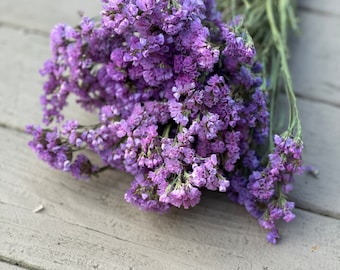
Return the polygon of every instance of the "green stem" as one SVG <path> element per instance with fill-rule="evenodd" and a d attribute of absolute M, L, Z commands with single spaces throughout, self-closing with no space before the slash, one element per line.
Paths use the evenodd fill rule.
<path fill-rule="evenodd" d="M 272 61 L 271 67 L 272 69 L 271 80 L 274 84 L 270 89 L 270 109 L 269 107 L 270 113 L 270 117 L 269 138 L 269 150 L 271 151 L 274 147 L 273 136 L 274 138 L 274 129 L 275 111 L 275 107 L 277 96 L 277 86 L 275 82 L 277 81 L 278 73 L 280 65 L 280 60 L 277 56 L 273 56 Z"/>
<path fill-rule="evenodd" d="M 285 84 L 285 89 L 287 97 L 289 104 L 289 119 L 288 132 L 294 136 L 294 132 L 296 128 L 296 136 L 299 140 L 301 137 L 301 126 L 299 117 L 299 113 L 297 107 L 297 103 L 295 95 L 293 90 L 292 81 L 290 74 L 289 69 L 287 58 L 286 39 L 286 27 L 287 21 L 286 10 L 285 11 L 286 5 L 285 0 L 280 0 L 280 14 L 281 34 L 276 25 L 274 17 L 273 4 L 273 0 L 266 0 L 266 9 L 269 22 L 275 46 L 280 56 L 281 60 L 281 69 L 283 73 L 283 77 Z"/>
<path fill-rule="evenodd" d="M 166 126 L 163 132 L 162 137 L 167 138 L 169 137 L 169 133 L 171 128 L 171 124 L 170 124 L 166 125 Z"/>

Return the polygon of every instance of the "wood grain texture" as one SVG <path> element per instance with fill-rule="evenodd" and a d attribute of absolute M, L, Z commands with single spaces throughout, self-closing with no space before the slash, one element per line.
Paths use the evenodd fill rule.
<path fill-rule="evenodd" d="M 24 270 L 23 268 L 15 265 L 9 264 L 4 262 L 0 262 L 0 270 Z"/>
<path fill-rule="evenodd" d="M 291 195 L 296 202 L 298 206 L 304 209 L 308 209 L 314 212 L 325 214 L 340 219 L 340 210 L 338 206 L 340 205 L 340 181 L 339 177 L 340 171 L 339 163 L 340 159 L 340 124 L 339 126 L 340 109 L 330 105 L 299 99 L 298 105 L 301 115 L 301 119 L 303 127 L 304 153 L 304 161 L 305 165 L 313 165 L 318 169 L 319 173 L 318 179 L 306 174 L 296 177 L 295 187 Z"/>
<path fill-rule="evenodd" d="M 340 18 L 340 8 L 339 1 L 337 0 L 321 0 L 323 1 L 317 0 L 297 0 L 298 4 L 299 7 L 309 12 L 327 16 L 339 16 Z"/>
<path fill-rule="evenodd" d="M 300 210 L 296 211 L 297 219 L 289 225 L 281 223 L 280 228 L 283 239 L 278 246 L 274 247 L 265 242 L 265 233 L 251 217 L 240 207 L 231 203 L 221 194 L 206 192 L 201 204 L 190 210 L 175 209 L 167 215 L 160 215 L 142 212 L 125 202 L 123 196 L 132 178 L 122 173 L 108 173 L 99 178 L 89 182 L 76 181 L 62 173 L 50 169 L 35 158 L 33 154 L 24 146 L 29 136 L 6 129 L 0 129 L 2 155 L 0 159 L 1 168 L 0 173 L 0 233 L 1 237 L 0 254 L 47 269 L 238 269 L 303 269 L 307 265 L 309 269 L 319 269 L 326 265 L 328 269 L 336 269 L 340 262 L 338 251 L 340 247 L 340 239 L 337 234 L 340 227 L 340 221 Z M 46 208 L 36 215 L 31 211 L 40 203 Z"/>
<path fill-rule="evenodd" d="M 0 66 L 0 106 L 1 110 L 0 119 L 1 123 L 14 127 L 23 129 L 26 124 L 31 123 L 41 123 L 42 118 L 41 107 L 39 101 L 39 97 L 43 94 L 42 86 L 44 81 L 39 74 L 39 70 L 43 64 L 50 56 L 48 38 L 42 36 L 34 33 L 28 33 L 23 30 L 4 27 L 0 27 L 0 62 L 5 64 Z M 92 123 L 98 119 L 92 114 L 86 113 L 77 106 L 72 106 L 66 112 L 67 118 L 80 118 L 79 121 L 88 123 Z"/>
<path fill-rule="evenodd" d="M 340 67 L 340 39 L 338 34 L 340 27 L 340 16 L 328 16 L 307 12 L 303 10 L 299 12 L 300 22 L 300 34 L 291 36 L 290 48 L 291 52 L 290 65 L 295 91 L 301 96 L 318 101 L 326 102 L 340 107 L 340 83 L 338 79 Z"/>
<path fill-rule="evenodd" d="M 35 0 L 22 0 L 14 2 L 10 0 L 0 0 L 0 24 L 15 27 L 19 27 L 31 31 L 36 31 L 41 34 L 48 35 L 53 26 L 57 23 L 66 23 L 72 25 L 78 24 L 80 20 L 79 11 L 82 11 L 86 16 L 93 17 L 99 15 L 101 8 L 101 1 L 97 0 L 84 1 L 78 0 L 61 0 L 57 1 Z"/>

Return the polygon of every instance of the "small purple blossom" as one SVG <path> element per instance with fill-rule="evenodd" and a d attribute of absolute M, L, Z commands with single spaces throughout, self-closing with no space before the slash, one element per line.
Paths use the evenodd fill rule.
<path fill-rule="evenodd" d="M 200 200 L 201 192 L 197 188 L 192 186 L 189 184 L 184 184 L 168 193 L 163 193 L 160 197 L 160 201 L 166 203 L 168 203 L 179 208 L 179 207 L 183 206 L 186 209 L 190 208 L 188 207 L 193 207 L 198 204 Z"/>
<path fill-rule="evenodd" d="M 281 238 L 280 237 L 277 229 L 275 229 L 271 230 L 271 231 L 267 233 L 267 241 L 272 244 L 276 244 L 277 243 L 277 239 Z"/>

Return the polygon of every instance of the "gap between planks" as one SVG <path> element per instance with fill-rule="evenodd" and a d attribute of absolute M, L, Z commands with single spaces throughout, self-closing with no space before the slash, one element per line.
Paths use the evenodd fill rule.
<path fill-rule="evenodd" d="M 0 19 L 0 27 L 7 28 L 19 31 L 23 31 L 24 33 L 37 35 L 40 36 L 49 38 L 50 34 L 49 32 L 41 30 L 41 29 L 30 28 L 26 26 L 20 24 L 16 24 L 11 22 L 1 21 Z"/>
<path fill-rule="evenodd" d="M 0 254 L 0 270 L 2 269 L 7 270 L 18 270 L 22 269 L 31 270 L 44 270 L 43 268 L 36 266 L 30 264 L 24 261 L 15 259 L 16 258 L 11 258 Z"/>
<path fill-rule="evenodd" d="M 54 215 L 45 213 L 42 213 L 44 215 L 50 218 L 55 219 L 60 219 L 63 223 L 96 233 L 98 233 L 104 236 L 111 237 L 119 241 L 127 242 L 128 243 L 133 244 L 137 244 L 136 243 L 120 237 L 105 232 L 94 228 L 70 221 L 59 216 Z M 327 214 L 307 208 L 296 206 L 295 209 L 297 209 L 302 213 L 312 214 L 316 216 L 320 216 L 327 219 L 339 221 L 340 219 L 340 218 L 330 215 L 332 214 Z M 0 204 L 22 209 L 23 210 L 28 212 L 32 212 L 32 209 L 27 208 L 20 205 L 15 204 L 6 202 L 0 200 Z M 213 198 L 214 196 L 216 196 L 217 200 L 220 200 L 221 194 L 216 192 L 212 192 L 208 191 L 207 194 L 202 194 L 204 195 L 208 195 L 205 197 L 209 198 Z M 228 202 L 232 204 L 236 207 L 242 207 L 242 205 L 239 205 L 231 201 Z M 6 261 L 6 257 L 2 257 L 0 253 L 0 261 Z M 41 213 L 34 213 L 34 212 L 31 214 L 36 215 L 40 215 Z M 190 211 L 190 209 L 188 210 L 184 210 L 186 211 Z M 244 214 L 248 215 L 248 213 Z M 15 264 L 18 262 L 14 262 Z"/>
<path fill-rule="evenodd" d="M 49 31 L 46 31 L 39 29 L 26 26 L 28 25 L 18 24 L 8 21 L 1 21 L 0 19 L 0 27 L 6 27 L 27 32 L 27 33 L 31 33 L 42 36 L 47 37 L 49 37 L 50 33 Z M 332 16 L 340 18 L 340 15 L 329 11 L 319 10 L 315 8 L 303 5 L 304 4 L 299 4 L 298 7 L 298 11 L 304 11 L 302 12 L 312 13 L 321 16 L 325 16 L 327 17 Z"/>
<path fill-rule="evenodd" d="M 303 100 L 309 101 L 315 103 L 323 104 L 331 106 L 331 107 L 340 108 L 340 104 L 339 100 L 338 102 L 325 99 L 321 99 L 316 97 L 314 97 L 310 95 L 302 95 L 304 94 L 297 92 L 299 93 L 295 93 L 295 95 L 298 99 Z M 340 87 L 335 87 L 333 84 L 332 87 L 335 88 L 340 91 Z M 326 85 L 331 86 L 328 82 Z"/>
<path fill-rule="evenodd" d="M 330 11 L 324 10 L 320 10 L 312 7 L 306 6 L 302 4 L 299 4 L 298 6 L 298 10 L 310 13 L 316 14 L 316 15 L 329 17 L 330 16 L 340 18 L 340 14 L 335 13 Z"/>

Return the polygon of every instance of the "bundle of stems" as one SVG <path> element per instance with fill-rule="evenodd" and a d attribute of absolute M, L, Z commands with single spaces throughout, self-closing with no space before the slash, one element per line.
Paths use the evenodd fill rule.
<path fill-rule="evenodd" d="M 291 29 L 297 31 L 296 0 L 218 0 L 217 2 L 225 21 L 228 21 L 238 15 L 242 15 L 245 25 L 253 39 L 257 52 L 257 57 L 264 65 L 265 76 L 268 80 L 264 88 L 269 92 L 270 100 L 269 104 L 270 108 L 270 150 L 273 146 L 273 135 L 278 127 L 274 123 L 274 119 L 279 116 L 283 114 L 277 111 L 277 106 L 279 90 L 283 88 L 287 97 L 289 108 L 289 120 L 288 125 L 285 129 L 285 135 L 291 137 L 296 141 L 302 141 L 301 126 L 298 109 L 293 87 L 291 75 L 288 63 L 289 54 L 287 32 Z"/>

